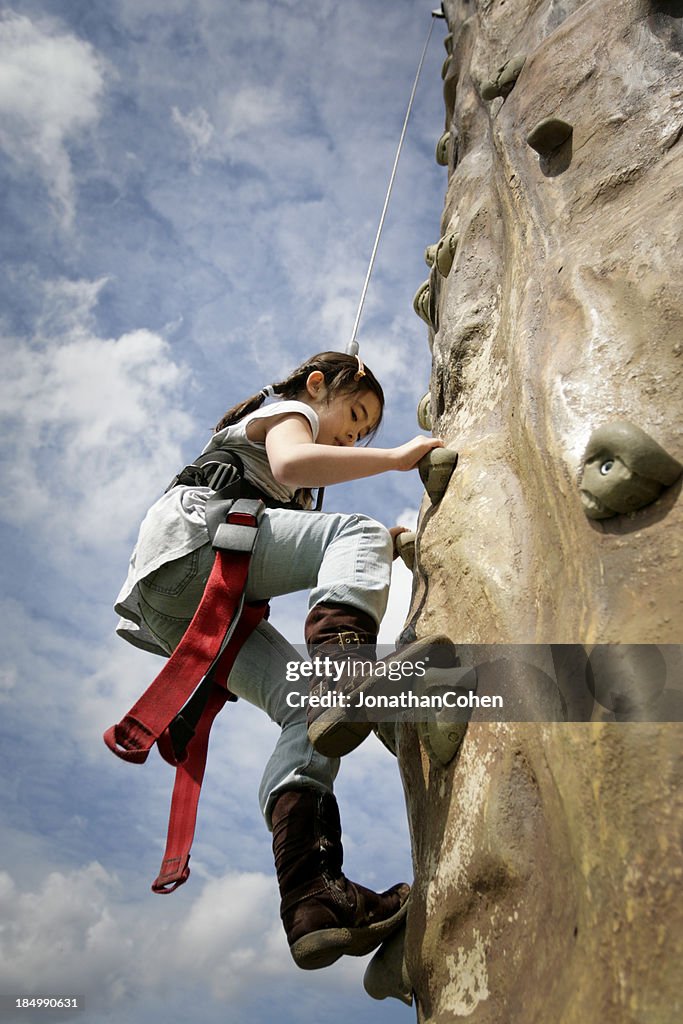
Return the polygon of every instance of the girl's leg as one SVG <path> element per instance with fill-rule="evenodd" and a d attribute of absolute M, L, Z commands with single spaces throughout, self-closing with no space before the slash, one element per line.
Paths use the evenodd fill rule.
<path fill-rule="evenodd" d="M 326 603 L 346 604 L 366 612 L 378 626 L 386 608 L 391 573 L 392 543 L 388 530 L 381 524 L 365 516 L 266 509 L 251 562 L 246 592 L 247 600 L 262 600 L 302 590 L 310 590 L 309 608 Z M 184 632 L 201 598 L 214 558 L 211 546 L 207 544 L 184 557 L 165 564 L 140 583 L 142 610 L 149 628 L 172 650 Z"/>
<path fill-rule="evenodd" d="M 231 692 L 265 711 L 282 731 L 264 772 L 259 791 L 259 803 L 269 829 L 271 825 L 270 811 L 277 793 L 293 786 L 311 786 L 323 792 L 332 792 L 334 780 L 339 768 L 339 760 L 318 754 L 307 739 L 306 708 L 288 706 L 286 698 L 291 687 L 287 682 L 287 663 L 301 661 L 300 654 L 267 622 L 262 622 L 243 646 L 231 671 L 229 684 Z M 141 608 L 149 628 L 170 653 L 181 639 L 200 601 L 215 557 L 209 544 L 183 557 L 167 563 L 140 584 Z"/>
<path fill-rule="evenodd" d="M 242 648 L 231 673 L 229 685 L 231 692 L 265 711 L 274 723 L 281 727 L 281 734 L 264 771 L 259 790 L 259 803 L 269 829 L 272 829 L 271 810 L 278 796 L 282 791 L 303 786 L 311 787 L 323 793 L 332 793 L 334 780 L 339 769 L 339 759 L 326 757 L 316 752 L 308 740 L 305 708 L 288 706 L 286 698 L 292 687 L 286 682 L 288 662 L 297 664 L 303 659 L 269 622 L 262 622 Z"/>
<path fill-rule="evenodd" d="M 388 530 L 376 521 L 360 515 L 325 514 L 269 509 L 265 510 L 250 568 L 246 591 L 247 600 L 261 600 L 301 590 L 311 590 L 309 620 L 315 619 L 317 631 L 339 632 L 351 613 L 362 623 L 369 643 L 385 610 L 390 579 L 392 544 Z M 265 771 L 260 790 L 260 804 L 269 826 L 274 794 L 291 785 L 302 784 L 331 792 L 339 761 L 316 753 L 306 738 L 306 713 L 304 708 L 289 708 L 285 700 L 292 687 L 286 680 L 286 661 L 301 661 L 295 650 L 265 622 L 244 646 L 231 673 L 230 688 L 237 695 L 262 708 L 283 731 Z M 141 608 L 148 626 L 170 653 L 180 640 L 202 596 L 215 557 L 209 544 L 165 565 L 140 583 Z"/>
<path fill-rule="evenodd" d="M 291 589 L 311 588 L 309 611 L 305 625 L 305 639 L 310 653 L 344 661 L 355 658 L 374 660 L 378 627 L 385 610 L 390 580 L 393 545 L 388 529 L 365 516 L 300 513 L 276 510 L 269 513 L 266 526 L 261 528 L 249 576 L 247 593 L 259 599 L 270 585 L 270 593 L 286 592 Z M 343 709 L 326 709 L 318 705 L 310 707 L 307 717 L 309 738 L 319 753 L 336 758 L 354 750 L 372 731 L 367 720 L 349 720 Z M 329 679 L 321 678 L 313 680 L 312 687 L 321 696 L 330 685 Z M 263 537 L 267 542 L 259 549 Z"/>
<path fill-rule="evenodd" d="M 326 966 L 345 954 L 364 955 L 373 950 L 398 926 L 405 915 L 409 887 L 401 884 L 379 894 L 348 880 L 342 870 L 341 826 L 332 787 L 340 762 L 318 754 L 308 741 L 305 709 L 288 707 L 287 663 L 301 660 L 295 651 L 268 623 L 262 623 L 242 648 L 229 679 L 231 691 L 263 709 L 281 728 L 281 734 L 264 773 L 259 793 L 262 812 L 274 834 L 273 845 L 281 897 L 281 915 L 294 960 L 306 970 Z M 311 609 L 319 609 L 328 604 L 352 607 L 377 626 L 385 610 L 391 567 L 391 540 L 386 528 L 362 516 L 336 516 L 268 510 L 264 517 L 250 569 L 246 595 L 252 601 L 311 587 Z M 163 567 L 140 585 L 145 620 L 171 651 L 196 608 L 214 558 L 209 545 Z"/>
<path fill-rule="evenodd" d="M 389 532 L 382 524 L 365 516 L 268 509 L 265 513 L 252 559 L 247 587 L 247 599 L 258 600 L 302 590 L 310 590 L 309 608 L 324 604 L 342 604 L 356 608 L 370 616 L 377 627 L 385 612 L 391 575 L 392 543 Z"/>

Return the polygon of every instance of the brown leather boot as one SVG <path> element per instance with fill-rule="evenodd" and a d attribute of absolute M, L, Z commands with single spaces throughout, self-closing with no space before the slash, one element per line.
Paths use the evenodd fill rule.
<path fill-rule="evenodd" d="M 307 787 L 284 791 L 278 797 L 272 811 L 273 849 L 281 899 L 281 916 L 293 959 L 300 968 L 310 970 L 328 966 L 344 955 L 363 956 L 379 946 L 404 919 L 410 888 L 407 884 L 399 884 L 380 894 L 348 880 L 342 872 L 343 853 L 339 813 L 335 797 Z"/>
<path fill-rule="evenodd" d="M 392 683 L 381 670 L 384 662 L 397 667 L 420 666 L 420 673 L 415 675 L 415 679 L 424 686 L 435 674 L 443 676 L 443 670 L 455 669 L 459 664 L 456 648 L 446 635 L 432 635 L 410 643 L 365 669 L 357 662 L 338 686 L 337 704 L 315 709 L 315 714 L 308 714 L 308 737 L 315 750 L 328 757 L 340 757 L 352 750 L 374 729 L 382 741 L 391 749 L 391 745 L 387 742 L 392 730 L 386 728 L 383 736 L 380 730 L 382 726 L 391 726 L 391 722 L 371 721 L 374 712 L 369 713 L 363 708 L 364 698 L 372 694 L 392 695 L 400 684 Z"/>
<path fill-rule="evenodd" d="M 339 682 L 335 685 L 328 675 L 318 674 L 311 682 L 310 697 L 318 698 L 329 694 L 331 690 L 345 692 L 353 681 L 351 664 L 354 658 L 374 662 L 376 656 L 377 626 L 374 619 L 367 613 L 350 605 L 330 602 L 315 605 L 307 616 L 304 633 L 309 653 L 312 658 L 329 658 L 333 663 L 349 662 L 349 672 L 342 674 Z M 324 705 L 309 705 L 307 716 L 309 738 L 316 750 L 326 756 L 336 757 L 354 750 L 370 733 L 371 727 L 366 720 L 349 720 L 348 715 L 340 714 L 332 731 L 327 730 L 321 741 L 314 723 L 327 710 Z"/>

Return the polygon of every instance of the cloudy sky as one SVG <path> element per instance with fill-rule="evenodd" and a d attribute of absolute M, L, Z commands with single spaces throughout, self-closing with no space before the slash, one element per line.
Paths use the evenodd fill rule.
<path fill-rule="evenodd" d="M 100 733 L 123 714 L 160 665 L 115 638 L 112 607 L 142 515 L 178 468 L 197 454 L 223 410 L 320 349 L 346 347 L 412 82 L 434 4 L 414 0 L 21 0 L 4 9 L 0 20 L 1 330 L 3 351 L 0 513 L 3 552 L 1 713 L 0 995 L 85 995 L 84 1021 L 300 1021 L 409 1021 L 414 1013 L 397 1003 L 373 1003 L 361 990 L 364 962 L 343 961 L 326 971 L 303 974 L 292 965 L 280 926 L 269 842 L 256 802 L 257 783 L 276 736 L 275 727 L 243 702 L 228 708 L 215 729 L 189 883 L 166 901 L 148 891 L 161 859 L 172 773 L 156 754 L 143 769 L 125 765 L 106 752 Z M 379 444 L 397 444 L 418 433 L 414 410 L 430 379 L 426 330 L 411 309 L 412 294 L 427 275 L 422 250 L 436 239 L 446 180 L 433 155 L 443 124 L 440 72 L 445 24 L 439 20 L 430 48 L 360 333 L 362 355 L 384 383 L 389 405 Z M 349 876 L 379 888 L 410 876 L 409 846 L 397 766 L 374 739 L 344 761 L 338 787 Z M 423 493 L 416 473 L 328 489 L 326 508 L 366 511 L 389 525 L 414 519 Z M 383 637 L 393 639 L 406 614 L 411 579 L 399 564 Z M 300 642 L 305 604 L 295 598 L 276 602 L 273 620 L 292 641 Z"/>

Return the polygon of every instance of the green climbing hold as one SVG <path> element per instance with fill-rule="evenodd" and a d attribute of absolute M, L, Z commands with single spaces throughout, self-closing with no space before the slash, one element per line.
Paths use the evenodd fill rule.
<path fill-rule="evenodd" d="M 572 125 L 557 118 L 550 117 L 539 122 L 528 135 L 526 139 L 527 144 L 542 156 L 548 157 L 571 137 L 573 130 Z"/>
<path fill-rule="evenodd" d="M 442 134 L 437 143 L 436 150 L 436 163 L 442 166 L 448 166 L 448 146 L 450 139 L 450 132 L 447 131 Z"/>
<path fill-rule="evenodd" d="M 436 254 L 438 243 L 435 243 L 426 247 L 424 254 L 425 263 L 431 268 L 434 264 L 436 259 Z"/>
<path fill-rule="evenodd" d="M 431 322 L 429 316 L 429 279 L 420 285 L 413 299 L 413 308 L 417 315 L 426 323 L 431 327 Z"/>
<path fill-rule="evenodd" d="M 458 453 L 447 448 L 434 448 L 419 461 L 418 468 L 421 479 L 433 505 L 437 504 L 442 500 L 458 461 Z"/>
<path fill-rule="evenodd" d="M 366 993 L 376 1000 L 382 1000 L 389 997 L 396 998 L 410 1007 L 413 1002 L 412 987 L 407 971 L 405 960 L 405 922 L 382 944 L 369 963 L 364 976 L 363 983 Z"/>
<path fill-rule="evenodd" d="M 427 392 L 421 399 L 417 408 L 417 420 L 419 425 L 423 430 L 432 431 L 431 402 L 431 393 Z"/>
<path fill-rule="evenodd" d="M 498 97 L 506 98 L 514 87 L 527 58 L 523 55 L 517 55 L 500 66 L 492 78 L 481 83 L 480 90 L 482 98 L 486 101 L 490 101 Z"/>
<path fill-rule="evenodd" d="M 457 244 L 459 236 L 457 232 L 453 231 L 442 237 L 437 245 L 435 257 L 435 262 L 438 270 L 442 277 L 447 277 L 451 270 L 454 259 Z"/>
<path fill-rule="evenodd" d="M 683 472 L 683 466 L 644 431 L 629 421 L 616 421 L 598 428 L 591 434 L 584 456 L 579 489 L 585 513 L 591 519 L 602 519 L 633 512 L 655 501 L 665 488 L 676 482 Z"/>
<path fill-rule="evenodd" d="M 399 556 L 410 571 L 413 571 L 415 562 L 415 548 L 416 534 L 410 530 L 401 534 L 396 537 L 396 546 Z"/>

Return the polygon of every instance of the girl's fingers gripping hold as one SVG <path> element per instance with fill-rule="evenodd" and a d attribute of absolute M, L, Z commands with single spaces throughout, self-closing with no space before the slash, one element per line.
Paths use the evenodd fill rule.
<path fill-rule="evenodd" d="M 395 468 L 401 471 L 407 471 L 416 468 L 418 463 L 422 457 L 435 448 L 444 447 L 443 441 L 439 438 L 421 436 L 417 436 L 410 441 L 394 449 L 394 453 L 396 460 L 396 464 Z"/>

